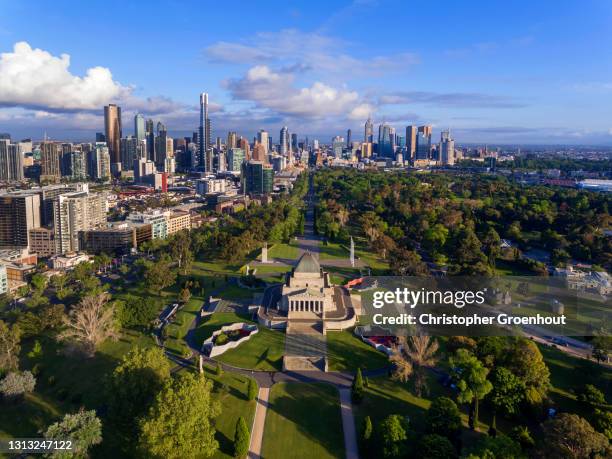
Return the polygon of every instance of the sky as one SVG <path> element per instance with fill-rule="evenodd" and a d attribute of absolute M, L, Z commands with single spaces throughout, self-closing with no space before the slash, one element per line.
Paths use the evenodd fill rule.
<path fill-rule="evenodd" d="M 97 131 L 103 131 L 103 105 L 117 102 L 123 109 L 123 134 L 133 134 L 133 115 L 138 112 L 165 123 L 172 136 L 184 135 L 198 129 L 199 92 L 209 92 L 213 136 L 226 137 L 229 129 L 251 139 L 259 128 L 270 131 L 275 143 L 284 124 L 292 133 L 326 142 L 352 128 L 353 140 L 363 139 L 363 126 L 369 115 L 376 125 L 387 121 L 401 134 L 408 124 L 433 124 L 434 134 L 449 127 L 457 142 L 612 145 L 612 2 L 605 0 L 508 1 L 312 0 L 307 2 L 185 1 L 28 1 L 0 0 L 0 132 L 10 132 L 14 138 L 49 138 L 90 142 Z"/>

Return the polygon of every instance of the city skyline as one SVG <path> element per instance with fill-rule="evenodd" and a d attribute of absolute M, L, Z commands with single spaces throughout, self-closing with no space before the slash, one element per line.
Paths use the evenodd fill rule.
<path fill-rule="evenodd" d="M 384 122 L 402 132 L 407 125 L 433 124 L 436 133 L 450 128 L 458 142 L 537 144 L 612 144 L 612 127 L 606 117 L 612 74 L 602 55 L 611 40 L 606 27 L 612 8 L 603 2 L 555 5 L 555 16 L 544 14 L 551 3 L 529 5 L 529 14 L 523 14 L 528 3 L 501 10 L 478 2 L 459 6 L 444 2 L 434 5 L 419 5 L 423 18 L 436 17 L 436 21 L 412 21 L 410 27 L 382 27 L 381 20 L 392 10 L 394 24 L 414 16 L 410 8 L 398 2 L 331 2 L 328 15 L 313 15 L 313 9 L 299 4 L 290 7 L 275 5 L 241 6 L 241 15 L 229 32 L 213 20 L 232 5 L 207 5 L 208 27 L 199 29 L 189 22 L 187 13 L 200 5 L 189 2 L 178 2 L 175 9 L 160 1 L 145 10 L 128 5 L 117 21 L 118 37 L 97 34 L 95 27 L 75 41 L 66 34 L 56 34 L 48 19 L 58 27 L 83 21 L 85 16 L 105 17 L 104 5 L 94 2 L 86 9 L 69 7 L 73 3 L 17 5 L 0 1 L 7 18 L 0 31 L 0 131 L 41 140 L 45 132 L 53 139 L 88 140 L 104 125 L 102 106 L 114 103 L 122 107 L 124 124 L 137 113 L 162 121 L 173 134 L 190 133 L 199 129 L 197 94 L 207 91 L 213 132 L 211 140 L 233 131 L 250 139 L 262 128 L 276 136 L 283 126 L 303 137 L 327 140 L 348 130 L 363 132 L 363 124 L 370 114 L 376 126 Z M 162 19 L 181 28 L 180 38 L 158 37 L 156 25 Z M 139 40 L 121 40 L 124 33 Z M 128 21 L 135 14 L 146 20 Z M 564 33 L 571 23 L 572 35 Z M 504 23 L 496 22 L 503 12 Z"/>

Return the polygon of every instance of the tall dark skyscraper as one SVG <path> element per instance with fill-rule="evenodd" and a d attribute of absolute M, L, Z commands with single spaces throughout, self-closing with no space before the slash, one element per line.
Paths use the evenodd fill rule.
<path fill-rule="evenodd" d="M 352 148 L 352 131 L 353 130 L 349 129 L 347 131 L 347 148 Z"/>
<path fill-rule="evenodd" d="M 200 98 L 200 122 L 198 139 L 199 143 L 198 151 L 199 157 L 199 164 L 203 167 L 205 171 L 208 171 L 209 162 L 206 161 L 206 156 L 210 154 L 211 142 L 211 128 L 208 110 L 208 93 L 201 93 Z"/>
<path fill-rule="evenodd" d="M 109 153 L 111 158 L 111 163 L 115 165 L 121 163 L 120 145 L 120 141 L 122 137 L 121 108 L 114 104 L 110 104 L 104 107 L 105 129 L 106 142 L 109 149 Z"/>
<path fill-rule="evenodd" d="M 146 122 L 145 132 L 146 138 L 146 146 L 147 152 L 146 156 L 149 161 L 154 161 L 155 157 L 155 140 L 154 123 L 152 119 L 148 119 Z"/>

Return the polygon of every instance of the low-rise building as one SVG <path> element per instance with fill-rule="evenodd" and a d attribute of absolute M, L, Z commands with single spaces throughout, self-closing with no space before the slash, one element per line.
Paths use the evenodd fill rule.
<path fill-rule="evenodd" d="M 85 254 L 79 253 L 68 253 L 64 255 L 57 255 L 51 258 L 51 261 L 53 269 L 62 270 L 71 270 L 79 264 L 85 262 L 89 262 L 89 256 Z"/>
<path fill-rule="evenodd" d="M 189 212 L 185 211 L 167 211 L 167 234 L 170 235 L 182 230 L 186 229 L 187 230 L 191 229 L 191 217 Z"/>

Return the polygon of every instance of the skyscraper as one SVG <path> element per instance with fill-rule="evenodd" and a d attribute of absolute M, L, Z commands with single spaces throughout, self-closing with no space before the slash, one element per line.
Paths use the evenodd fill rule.
<path fill-rule="evenodd" d="M 407 160 L 411 160 L 414 159 L 416 149 L 417 127 L 412 125 L 406 126 L 406 138 L 405 138 L 407 154 Z"/>
<path fill-rule="evenodd" d="M 208 109 L 208 93 L 200 93 L 200 122 L 198 139 L 199 143 L 199 160 L 200 166 L 204 168 L 205 171 L 209 171 L 208 169 L 212 161 L 207 161 L 207 156 L 210 155 L 211 139 L 211 128 Z"/>
<path fill-rule="evenodd" d="M 229 150 L 237 147 L 237 136 L 236 132 L 230 131 L 232 132 L 228 132 L 227 144 L 226 145 L 226 150 L 230 151 Z"/>
<path fill-rule="evenodd" d="M 364 135 L 364 142 L 372 142 L 373 140 L 373 124 L 371 118 L 369 117 L 365 124 Z"/>
<path fill-rule="evenodd" d="M 249 143 L 247 139 L 241 137 L 238 143 L 239 148 L 241 148 L 244 152 L 244 156 L 247 161 L 251 159 L 250 148 L 250 147 Z"/>
<path fill-rule="evenodd" d="M 454 165 L 455 161 L 454 142 L 455 141 L 451 138 L 450 131 L 451 130 L 441 131 L 440 154 L 440 162 L 444 165 Z"/>
<path fill-rule="evenodd" d="M 41 213 L 40 202 L 40 195 L 34 192 L 23 190 L 25 191 L 17 191 L 4 194 L 0 194 L 0 248 L 15 247 L 29 247 L 29 230 L 40 227 L 40 217 Z"/>
<path fill-rule="evenodd" d="M 146 158 L 150 161 L 154 161 L 155 157 L 155 142 L 154 123 L 152 119 L 148 119 L 146 122 L 146 150 L 147 148 L 146 154 Z"/>
<path fill-rule="evenodd" d="M 352 148 L 352 131 L 353 130 L 349 129 L 347 131 L 347 146 L 348 148 Z"/>
<path fill-rule="evenodd" d="M 430 159 L 431 151 L 431 138 L 432 126 L 428 125 L 423 126 L 419 126 L 418 129 L 417 141 L 416 154 L 415 159 L 419 160 L 423 160 Z"/>
<path fill-rule="evenodd" d="M 139 141 L 144 140 L 145 138 L 145 120 L 143 115 L 139 113 L 135 115 L 134 120 L 134 137 Z"/>
<path fill-rule="evenodd" d="M 266 157 L 269 151 L 269 133 L 262 129 L 258 132 L 257 137 L 257 141 L 263 146 L 264 150 L 264 154 Z"/>
<path fill-rule="evenodd" d="M 120 151 L 120 140 L 122 136 L 121 108 L 114 104 L 110 104 L 104 107 L 105 129 L 105 136 L 112 164 L 116 172 L 120 171 L 121 156 Z"/>
<path fill-rule="evenodd" d="M 378 149 L 378 156 L 382 157 L 393 158 L 394 136 L 394 129 L 386 123 L 384 123 L 379 126 Z"/>
<path fill-rule="evenodd" d="M 288 152 L 289 141 L 288 136 L 288 130 L 287 126 L 285 126 L 281 128 L 280 133 L 279 148 L 280 146 L 280 153 L 282 156 L 286 156 Z"/>
<path fill-rule="evenodd" d="M 23 166 L 23 155 L 19 144 L 11 144 L 10 140 L 0 139 L 0 181 L 20 181 L 24 179 Z"/>
<path fill-rule="evenodd" d="M 41 156 L 41 172 L 40 181 L 57 181 L 60 177 L 60 160 L 61 152 L 58 144 L 51 142 L 43 142 L 40 144 Z"/>
<path fill-rule="evenodd" d="M 98 194 L 78 191 L 60 195 L 54 202 L 54 229 L 57 253 L 63 253 L 79 250 L 79 231 L 83 231 L 99 227 L 106 223 L 106 196 L 103 194 Z"/>

